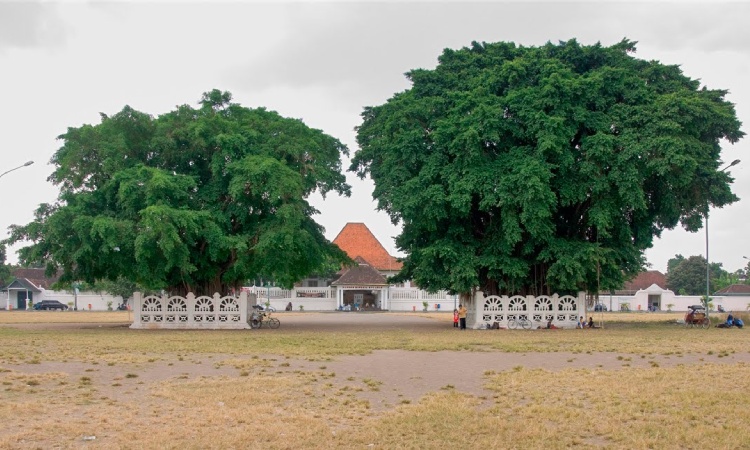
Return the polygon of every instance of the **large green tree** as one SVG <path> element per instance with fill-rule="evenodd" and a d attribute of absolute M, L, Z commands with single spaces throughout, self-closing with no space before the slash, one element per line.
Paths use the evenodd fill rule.
<path fill-rule="evenodd" d="M 676 255 L 682 258 L 679 263 L 669 268 L 666 276 L 667 288 L 679 295 L 706 295 L 706 257 L 694 255 L 686 259 L 681 257 L 681 255 Z M 711 263 L 709 270 L 709 292 L 712 294 L 717 290 L 721 289 L 733 283 L 734 279 L 730 278 L 728 273 L 723 268 L 721 263 Z"/>
<path fill-rule="evenodd" d="M 59 199 L 54 205 L 44 204 L 37 209 L 35 220 L 25 226 L 12 226 L 10 242 L 31 241 L 31 245 L 19 250 L 20 259 L 27 263 L 44 263 L 50 271 L 61 269 L 60 282 L 127 279 L 149 289 L 164 289 L 173 293 L 194 292 L 198 294 L 224 293 L 250 279 L 261 277 L 287 286 L 333 261 L 347 261 L 346 254 L 324 238 L 322 227 L 310 217 L 317 212 L 306 200 L 312 192 L 349 194 L 340 158 L 349 151 L 340 141 L 295 119 L 286 118 L 262 108 L 250 109 L 231 102 L 231 94 L 215 90 L 204 94 L 197 109 L 186 104 L 155 118 L 127 107 L 111 117 L 102 114 L 100 124 L 70 128 L 60 137 L 65 143 L 51 158 L 55 169 L 49 180 L 60 187 Z"/>
<path fill-rule="evenodd" d="M 691 232 L 700 228 L 707 205 L 724 206 L 737 200 L 730 190 L 731 175 L 720 171 L 721 139 L 734 143 L 743 136 L 733 105 L 725 100 L 726 91 L 701 88 L 699 82 L 685 76 L 678 67 L 634 58 L 635 43 L 625 40 L 610 47 L 582 45 L 573 40 L 539 47 L 524 47 L 509 43 L 474 43 L 468 48 L 444 51 L 435 70 L 417 69 L 406 74 L 413 85 L 381 105 L 365 108 L 357 135 L 359 146 L 349 169 L 374 180 L 377 206 L 403 227 L 396 246 L 407 254 L 400 278 L 411 278 L 425 288 L 467 292 L 476 286 L 490 293 L 527 294 L 614 289 L 643 268 L 643 251 L 651 246 L 654 237 L 680 223 Z"/>

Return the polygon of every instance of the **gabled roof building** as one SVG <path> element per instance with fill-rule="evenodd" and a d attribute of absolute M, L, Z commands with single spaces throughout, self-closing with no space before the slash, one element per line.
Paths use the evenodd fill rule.
<path fill-rule="evenodd" d="M 386 250 L 364 223 L 347 223 L 332 242 L 338 246 L 351 258 L 355 261 L 356 265 L 342 269 L 337 279 L 332 282 L 331 286 L 336 288 L 337 304 L 341 308 L 351 308 L 356 310 L 367 309 L 387 309 L 389 293 L 389 285 L 387 278 L 399 272 L 402 267 L 402 263 L 392 256 Z"/>
<path fill-rule="evenodd" d="M 13 280 L 6 286 L 2 287 L 2 291 L 8 293 L 5 299 L 6 303 L 4 309 L 25 309 L 29 303 L 36 300 L 34 295 L 38 296 L 45 290 L 49 290 L 51 285 L 57 281 L 58 276 L 46 277 L 44 268 L 18 268 L 12 270 Z"/>
<path fill-rule="evenodd" d="M 359 257 L 366 261 L 369 265 L 379 271 L 387 277 L 394 275 L 400 271 L 403 265 L 395 257 L 391 256 L 364 223 L 347 223 L 332 242 L 342 249 L 351 258 L 355 260 Z"/>

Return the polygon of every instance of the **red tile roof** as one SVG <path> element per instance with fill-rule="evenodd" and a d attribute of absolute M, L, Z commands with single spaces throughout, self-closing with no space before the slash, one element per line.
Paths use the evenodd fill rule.
<path fill-rule="evenodd" d="M 663 289 L 667 289 L 665 275 L 660 272 L 655 270 L 647 271 L 639 273 L 636 277 L 625 283 L 623 290 L 628 291 L 635 291 L 648 288 L 653 284 L 655 284 Z"/>
<path fill-rule="evenodd" d="M 378 285 L 387 286 L 387 282 L 384 276 L 374 268 L 367 263 L 363 258 L 357 257 L 356 259 L 357 265 L 350 268 L 343 273 L 340 278 L 331 284 L 335 286 L 350 285 Z"/>
<path fill-rule="evenodd" d="M 382 271 L 386 271 L 390 270 L 397 271 L 402 268 L 402 263 L 388 253 L 385 249 L 364 223 L 347 223 L 332 242 L 339 246 L 350 258 L 355 259 L 360 257 L 367 261 L 376 269 Z"/>
<path fill-rule="evenodd" d="M 57 281 L 59 277 L 56 275 L 52 277 L 46 277 L 44 268 L 18 268 L 11 271 L 11 272 L 14 277 L 20 279 L 26 279 L 38 288 L 46 289 L 50 289 L 50 286 Z"/>
<path fill-rule="evenodd" d="M 750 295 L 750 285 L 740 284 L 734 284 L 727 287 L 716 292 L 714 295 L 733 295 L 731 294 L 738 295 Z"/>

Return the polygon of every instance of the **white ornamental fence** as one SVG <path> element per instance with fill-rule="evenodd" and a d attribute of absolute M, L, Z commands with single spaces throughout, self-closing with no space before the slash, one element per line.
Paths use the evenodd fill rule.
<path fill-rule="evenodd" d="M 299 311 L 301 306 L 304 311 L 330 311 L 339 309 L 335 287 L 299 287 L 289 290 L 276 287 L 267 287 L 253 286 L 251 287 L 243 287 L 242 291 L 257 295 L 257 302 L 264 305 L 267 303 L 278 311 L 283 311 L 291 302 L 293 311 Z M 429 311 L 452 311 L 456 304 L 457 296 L 448 294 L 446 290 L 432 293 L 416 288 L 408 288 L 388 287 L 379 299 L 382 309 L 392 311 L 422 311 L 424 307 L 423 302 L 427 302 Z"/>
<path fill-rule="evenodd" d="M 250 287 L 243 287 L 242 291 L 256 296 L 258 304 L 264 305 L 267 303 L 272 307 L 278 311 L 283 311 L 291 303 L 293 310 L 297 311 L 301 310 L 308 311 L 332 311 L 337 309 L 336 297 L 334 288 L 330 287 L 299 287 L 289 290 L 276 287 L 265 287 L 254 286 Z"/>
<path fill-rule="evenodd" d="M 227 296 L 221 296 L 217 293 L 212 296 L 200 296 L 196 297 L 190 292 L 186 297 L 176 296 L 149 296 L 143 297 L 141 293 L 135 292 L 133 298 L 134 319 L 130 328 L 139 329 L 249 329 L 248 319 L 252 314 L 250 310 L 255 298 L 242 291 L 239 297 Z"/>
<path fill-rule="evenodd" d="M 575 328 L 580 317 L 585 317 L 585 293 L 580 293 L 578 297 L 568 295 L 562 296 L 555 295 L 549 296 L 491 296 L 485 297 L 479 292 L 477 297 L 475 328 L 484 328 L 497 322 L 501 328 L 506 328 L 510 319 L 524 319 L 532 321 L 532 328 L 545 327 L 551 318 L 554 325 L 559 328 Z"/>

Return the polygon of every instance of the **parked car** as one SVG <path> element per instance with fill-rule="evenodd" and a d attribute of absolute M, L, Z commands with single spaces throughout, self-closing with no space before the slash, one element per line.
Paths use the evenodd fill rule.
<path fill-rule="evenodd" d="M 32 309 L 39 310 L 53 310 L 58 309 L 62 311 L 67 310 L 68 306 L 56 300 L 44 300 L 34 304 Z"/>
<path fill-rule="evenodd" d="M 607 311 L 607 306 L 601 303 L 596 303 L 593 310 L 598 312 L 601 311 Z"/>

